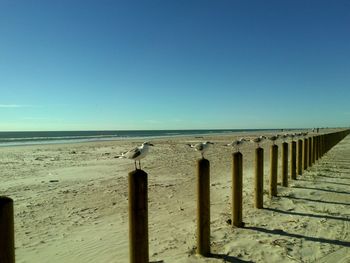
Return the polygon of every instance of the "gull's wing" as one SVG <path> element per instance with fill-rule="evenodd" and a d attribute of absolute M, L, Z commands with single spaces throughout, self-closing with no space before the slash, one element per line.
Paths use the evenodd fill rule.
<path fill-rule="evenodd" d="M 134 148 L 125 153 L 124 155 L 126 158 L 133 159 L 137 157 L 141 154 L 141 150 L 137 147 Z"/>

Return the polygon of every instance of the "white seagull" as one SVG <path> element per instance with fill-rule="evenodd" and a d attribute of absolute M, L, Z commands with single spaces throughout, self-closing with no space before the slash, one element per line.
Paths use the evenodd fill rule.
<path fill-rule="evenodd" d="M 186 144 L 189 146 L 192 148 L 193 148 L 197 151 L 201 152 L 201 155 L 203 159 L 204 157 L 204 151 L 205 153 L 208 149 L 210 144 L 214 144 L 214 143 L 207 141 L 199 143 L 193 145 L 191 144 Z"/>
<path fill-rule="evenodd" d="M 231 146 L 235 148 L 237 149 L 235 150 L 239 152 L 239 148 L 243 143 L 247 141 L 245 138 L 241 138 L 237 140 L 235 140 L 229 144 L 225 145 L 227 146 Z"/>
<path fill-rule="evenodd" d="M 138 160 L 139 164 L 139 169 L 141 169 L 141 162 L 140 160 L 144 158 L 147 154 L 149 150 L 149 146 L 155 146 L 149 142 L 145 142 L 140 146 L 136 147 L 128 151 L 121 153 L 122 154 L 115 157 L 120 158 L 124 158 L 134 160 L 135 168 L 136 169 L 138 169 L 136 163 Z"/>
<path fill-rule="evenodd" d="M 259 145 L 265 138 L 266 140 L 266 136 L 261 135 L 261 136 L 251 139 L 251 142 L 256 143 L 257 143 L 257 147 L 259 147 Z"/>

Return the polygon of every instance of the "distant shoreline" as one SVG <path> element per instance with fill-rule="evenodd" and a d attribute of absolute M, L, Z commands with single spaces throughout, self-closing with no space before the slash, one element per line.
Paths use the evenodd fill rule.
<path fill-rule="evenodd" d="M 221 135 L 233 133 L 250 132 L 260 131 L 265 132 L 281 132 L 282 129 L 203 129 L 199 130 L 138 130 L 94 131 L 51 131 L 45 132 L 41 131 L 35 132 L 0 132 L 0 147 L 8 147 L 32 145 L 63 144 L 78 143 L 91 142 L 108 141 L 142 139 L 170 138 L 172 137 L 195 136 Z M 302 129 L 285 129 L 285 131 L 300 130 Z"/>

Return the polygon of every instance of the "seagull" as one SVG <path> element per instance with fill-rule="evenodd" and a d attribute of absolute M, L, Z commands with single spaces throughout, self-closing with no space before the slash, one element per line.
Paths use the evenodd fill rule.
<path fill-rule="evenodd" d="M 296 133 L 292 133 L 290 135 L 289 133 L 289 137 L 291 138 L 292 142 L 294 138 L 298 136 L 297 135 Z"/>
<path fill-rule="evenodd" d="M 244 142 L 248 141 L 244 138 L 239 138 L 241 139 L 235 140 L 229 144 L 225 145 L 228 146 L 236 147 L 236 151 L 240 152 L 239 151 L 240 144 L 241 146 Z"/>
<path fill-rule="evenodd" d="M 266 136 L 261 135 L 261 136 L 251 139 L 251 142 L 256 143 L 257 143 L 257 147 L 259 147 L 259 145 L 265 138 L 266 140 Z"/>
<path fill-rule="evenodd" d="M 191 144 L 186 144 L 189 146 L 192 148 L 193 148 L 197 151 L 201 152 L 201 155 L 204 160 L 204 152 L 208 149 L 210 144 L 215 144 L 213 143 L 208 141 L 204 141 L 206 142 L 198 143 L 193 145 Z"/>
<path fill-rule="evenodd" d="M 299 132 L 294 134 L 296 135 L 294 136 L 299 137 L 303 136 L 303 133 Z"/>
<path fill-rule="evenodd" d="M 140 162 L 139 163 L 139 169 L 141 169 L 141 162 L 140 160 L 144 158 L 147 154 L 149 150 L 149 146 L 155 146 L 149 142 L 145 142 L 140 146 L 136 147 L 128 151 L 121 153 L 121 155 L 118 155 L 117 158 L 124 158 L 134 160 L 135 167 L 136 171 L 138 169 L 137 166 L 136 161 Z"/>
<path fill-rule="evenodd" d="M 273 142 L 273 145 L 275 145 L 275 141 L 281 136 L 279 135 L 271 135 L 273 136 L 269 136 L 268 139 Z"/>
<path fill-rule="evenodd" d="M 281 135 L 282 138 L 284 142 L 288 139 L 289 136 L 290 138 L 290 134 L 286 134 L 288 133 Z"/>
<path fill-rule="evenodd" d="M 303 136 L 306 137 L 307 136 L 309 132 L 303 132 Z"/>

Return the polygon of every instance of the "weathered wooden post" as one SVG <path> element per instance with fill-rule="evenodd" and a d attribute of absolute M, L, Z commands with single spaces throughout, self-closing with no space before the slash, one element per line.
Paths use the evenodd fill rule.
<path fill-rule="evenodd" d="M 129 240 L 130 259 L 130 263 L 149 263 L 148 227 L 148 190 L 147 173 L 140 169 L 136 169 L 136 170 L 129 173 Z"/>
<path fill-rule="evenodd" d="M 313 161 L 314 145 L 314 136 L 311 136 L 310 139 L 310 166 L 312 166 L 314 162 Z"/>
<path fill-rule="evenodd" d="M 233 226 L 240 227 L 244 226 L 242 219 L 242 188 L 243 176 L 242 155 L 240 152 L 235 152 L 233 155 L 232 181 L 232 222 Z"/>
<path fill-rule="evenodd" d="M 317 143 L 317 138 L 318 137 L 314 136 L 312 142 L 313 142 L 313 146 L 312 149 L 313 147 L 312 158 L 312 163 L 315 164 L 316 160 L 317 145 L 316 141 Z"/>
<path fill-rule="evenodd" d="M 316 148 L 315 163 L 319 158 L 319 135 L 317 135 L 316 138 Z"/>
<path fill-rule="evenodd" d="M 322 145 L 323 149 L 322 150 L 322 155 L 323 157 L 326 152 L 326 134 L 323 135 Z"/>
<path fill-rule="evenodd" d="M 329 151 L 330 147 L 330 134 L 325 134 L 325 153 L 327 153 Z"/>
<path fill-rule="evenodd" d="M 282 186 L 287 187 L 288 187 L 288 143 L 284 142 L 285 143 L 282 143 L 282 177 Z"/>
<path fill-rule="evenodd" d="M 197 253 L 204 256 L 208 256 L 210 253 L 210 162 L 206 159 L 202 158 L 197 161 Z"/>
<path fill-rule="evenodd" d="M 255 153 L 255 204 L 254 202 L 255 208 L 259 209 L 263 208 L 263 172 L 264 174 L 263 165 L 263 155 L 264 151 L 262 147 L 257 147 Z"/>
<path fill-rule="evenodd" d="M 275 145 L 271 145 L 270 152 L 270 197 L 275 196 L 277 196 L 277 180 L 278 162 L 278 146 L 274 144 Z"/>
<path fill-rule="evenodd" d="M 322 135 L 319 135 L 319 149 L 318 158 L 319 160 L 322 156 Z"/>
<path fill-rule="evenodd" d="M 290 151 L 291 155 L 290 160 L 291 179 L 296 180 L 296 142 L 294 141 L 291 142 L 291 147 Z"/>
<path fill-rule="evenodd" d="M 298 175 L 302 175 L 303 168 L 302 163 L 303 161 L 302 156 L 303 152 L 302 145 L 303 143 L 301 139 L 298 140 L 297 149 L 297 154 L 298 152 L 297 161 L 297 171 Z"/>
<path fill-rule="evenodd" d="M 305 138 L 303 144 L 303 168 L 305 171 L 308 167 L 308 140 L 309 139 Z"/>
<path fill-rule="evenodd" d="M 317 150 L 318 152 L 317 145 L 318 135 L 317 135 L 315 136 L 314 137 L 314 157 L 313 158 L 315 164 L 317 160 Z"/>
<path fill-rule="evenodd" d="M 14 224 L 14 218 L 13 201 L 10 197 L 0 196 L 0 263 L 15 263 L 15 253 Z"/>
<path fill-rule="evenodd" d="M 311 167 L 312 165 L 312 149 L 313 151 L 312 146 L 312 137 L 309 137 L 308 142 L 308 154 L 309 152 L 308 159 L 308 166 Z"/>

